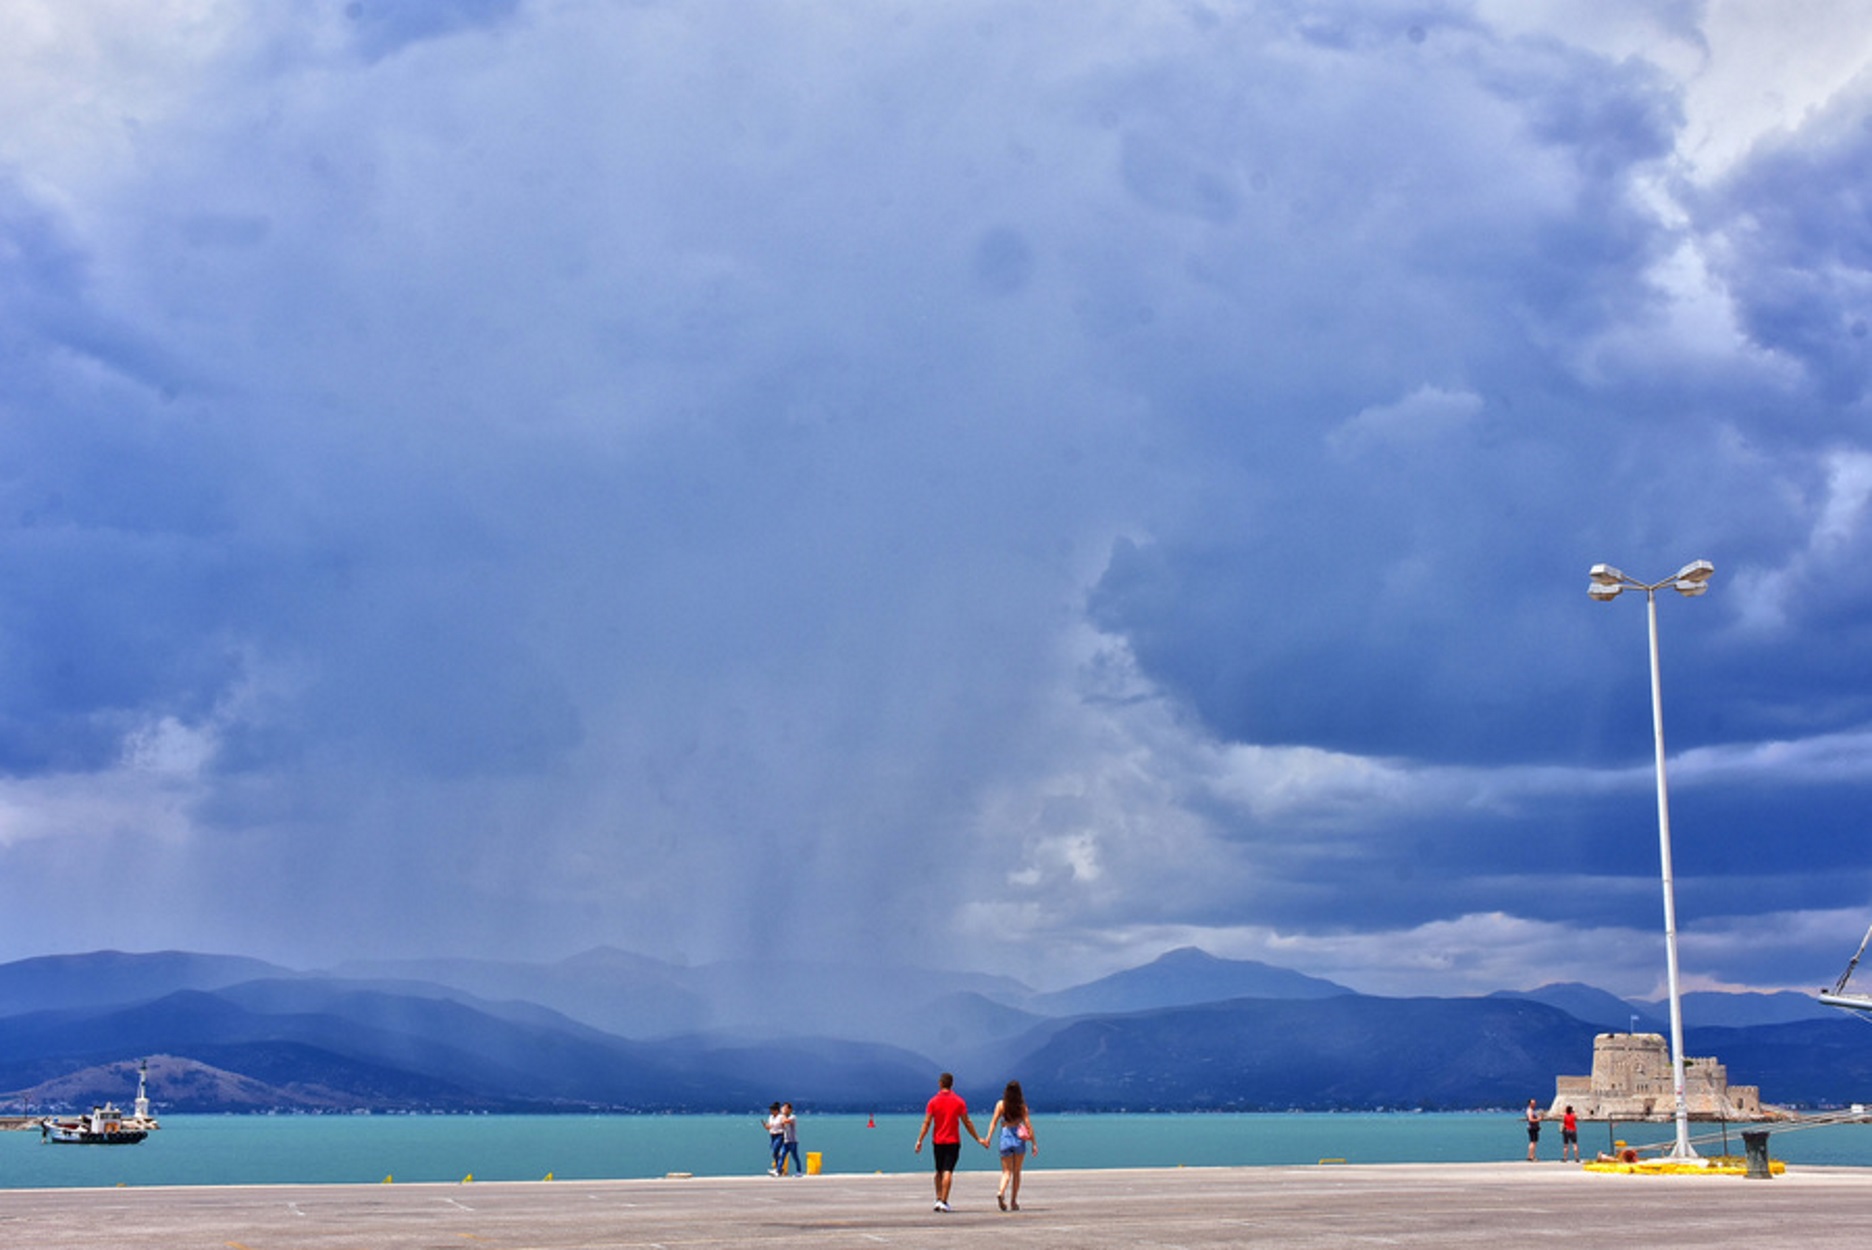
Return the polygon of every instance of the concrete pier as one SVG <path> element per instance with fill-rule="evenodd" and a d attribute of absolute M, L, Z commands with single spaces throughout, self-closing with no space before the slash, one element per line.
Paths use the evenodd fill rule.
<path fill-rule="evenodd" d="M 1362 1243 L 1423 1248 L 1640 1244 L 1733 1245 L 1762 1250 L 1872 1244 L 1872 1169 L 1798 1168 L 1768 1184 L 1734 1177 L 1594 1175 L 1563 1163 L 1520 1163 L 1029 1172 L 1021 1212 L 1004 1214 L 994 1204 L 995 1174 L 965 1171 L 956 1177 L 953 1214 L 935 1214 L 930 1179 L 926 1174 L 408 1185 L 0 1191 L 0 1245 L 43 1248 L 67 1246 L 221 1250 L 428 1250 L 445 1245 L 510 1250 L 785 1248 L 1049 1247 L 1338 1247 Z"/>

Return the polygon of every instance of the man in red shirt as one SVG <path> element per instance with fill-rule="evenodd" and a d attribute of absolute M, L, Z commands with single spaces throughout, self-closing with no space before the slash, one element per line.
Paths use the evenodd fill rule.
<path fill-rule="evenodd" d="M 976 1131 L 968 1116 L 965 1099 L 953 1092 L 953 1075 L 944 1071 L 939 1078 L 939 1091 L 928 1103 L 924 1120 L 917 1139 L 915 1151 L 920 1154 L 926 1135 L 931 1139 L 935 1170 L 935 1211 L 946 1213 L 952 1210 L 948 1201 L 953 1175 L 960 1153 L 959 1127 L 966 1128 L 971 1137 L 986 1148 L 987 1143 Z"/>

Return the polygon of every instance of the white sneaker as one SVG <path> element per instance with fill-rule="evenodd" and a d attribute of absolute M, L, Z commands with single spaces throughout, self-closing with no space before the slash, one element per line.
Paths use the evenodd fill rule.
<path fill-rule="evenodd" d="M 938 1202 L 935 1207 L 935 1210 L 944 1213 L 951 1213 L 953 1209 L 947 1202 Z"/>

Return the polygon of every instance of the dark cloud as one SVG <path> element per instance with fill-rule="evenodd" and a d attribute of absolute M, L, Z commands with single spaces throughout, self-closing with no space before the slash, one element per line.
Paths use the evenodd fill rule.
<path fill-rule="evenodd" d="M 390 56 L 412 44 L 445 37 L 465 31 L 495 27 L 512 20 L 521 9 L 521 0 L 454 0 L 446 4 L 427 3 L 423 0 L 342 0 L 343 17 L 355 27 L 357 45 L 366 58 L 373 61 Z"/>
<path fill-rule="evenodd" d="M 1799 364 L 1814 401 L 1802 407 L 1799 418 L 1807 429 L 1856 421 L 1861 414 L 1872 369 L 1872 347 L 1865 330 L 1872 313 L 1872 250 L 1863 227 L 1868 189 L 1867 158 L 1872 152 L 1872 132 L 1864 123 L 1872 114 L 1872 95 L 1862 86 L 1839 100 L 1800 134 L 1769 143 L 1702 199 L 1703 221 L 1721 245 L 1724 278 L 1736 296 L 1739 316 L 1753 341 Z"/>

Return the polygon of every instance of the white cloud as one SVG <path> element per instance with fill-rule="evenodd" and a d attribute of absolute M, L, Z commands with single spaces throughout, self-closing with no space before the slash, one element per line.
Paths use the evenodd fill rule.
<path fill-rule="evenodd" d="M 102 772 L 62 773 L 0 779 L 0 848 L 42 840 L 105 844 L 117 841 L 155 855 L 192 841 L 196 826 L 196 807 L 210 792 L 200 773 L 214 752 L 213 736 L 166 719 L 128 734 L 121 763 Z"/>
<path fill-rule="evenodd" d="M 124 764 L 131 769 L 185 779 L 196 777 L 213 758 L 217 745 L 214 735 L 201 729 L 185 726 L 173 716 L 165 716 L 155 723 L 131 733 L 125 741 Z"/>
<path fill-rule="evenodd" d="M 140 174 L 148 140 L 204 120 L 196 111 L 251 43 L 257 15 L 254 6 L 239 0 L 92 0 L 78 5 L 51 0 L 10 0 L 6 7 L 7 36 L 0 54 L 0 166 L 23 174 L 37 193 L 53 199 L 64 212 L 91 223 L 102 197 Z"/>
<path fill-rule="evenodd" d="M 1700 67 L 1686 75 L 1687 124 L 1680 149 L 1701 181 L 1716 179 L 1744 158 L 1761 138 L 1798 130 L 1844 92 L 1863 88 L 1866 69 L 1872 62 L 1872 26 L 1862 5 L 1852 0 L 1793 0 L 1768 5 L 1751 0 L 1717 0 L 1709 5 L 1704 33 L 1710 48 Z"/>
<path fill-rule="evenodd" d="M 1472 428 L 1484 407 L 1482 398 L 1472 392 L 1450 390 L 1426 384 L 1393 403 L 1366 407 L 1328 434 L 1328 444 L 1334 451 L 1347 455 L 1357 455 L 1384 446 L 1418 446 L 1456 439 Z"/>
<path fill-rule="evenodd" d="M 1686 121 L 1678 142 L 1679 160 L 1697 180 L 1707 182 L 1728 173 L 1762 138 L 1795 131 L 1859 80 L 1872 60 L 1872 27 L 1859 0 L 1712 0 L 1696 5 L 1666 4 L 1608 7 L 1593 0 L 1480 0 L 1476 8 L 1494 28 L 1526 36 L 1541 36 L 1592 49 L 1613 58 L 1637 57 L 1655 62 L 1682 86 Z"/>
<path fill-rule="evenodd" d="M 1817 455 L 1812 467 L 1823 476 L 1817 499 L 1799 499 L 1795 505 L 1808 529 L 1805 545 L 1788 549 L 1779 567 L 1745 567 L 1737 572 L 1736 616 L 1747 631 L 1777 632 L 1786 626 L 1790 613 L 1799 610 L 1803 596 L 1835 579 L 1843 561 L 1852 559 L 1852 548 L 1872 545 L 1872 534 L 1865 525 L 1868 501 L 1872 501 L 1872 453 L 1854 448 L 1833 448 Z"/>
<path fill-rule="evenodd" d="M 1670 778 L 1688 783 L 1702 783 L 1714 786 L 1764 784 L 1780 787 L 1821 786 L 1872 782 L 1872 730 L 1849 733 L 1816 735 L 1802 740 L 1726 744 L 1689 750 L 1670 762 Z"/>

